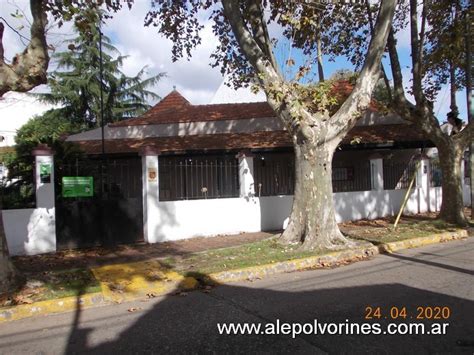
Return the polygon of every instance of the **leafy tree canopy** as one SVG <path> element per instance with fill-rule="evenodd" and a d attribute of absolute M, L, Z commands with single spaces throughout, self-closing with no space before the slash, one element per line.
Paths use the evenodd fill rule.
<path fill-rule="evenodd" d="M 48 75 L 48 82 L 51 92 L 38 95 L 45 102 L 62 105 L 65 116 L 75 124 L 79 124 L 82 129 L 86 129 L 100 126 L 101 118 L 101 86 L 102 86 L 104 122 L 108 123 L 136 116 L 141 114 L 150 108 L 148 100 L 158 100 L 159 96 L 148 89 L 164 77 L 163 73 L 144 79 L 147 67 L 142 68 L 133 78 L 125 75 L 121 70 L 125 56 L 120 55 L 118 51 L 111 43 L 109 38 L 100 34 L 101 11 L 84 11 L 84 21 L 74 26 L 78 36 L 68 42 L 68 50 L 56 54 L 52 57 L 57 63 L 57 69 Z M 100 44 L 102 40 L 102 60 L 100 53 Z M 100 70 L 101 61 L 102 63 L 102 76 Z"/>

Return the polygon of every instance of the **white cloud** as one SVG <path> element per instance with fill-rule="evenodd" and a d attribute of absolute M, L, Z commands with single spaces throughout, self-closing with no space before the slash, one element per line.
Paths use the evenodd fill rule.
<path fill-rule="evenodd" d="M 209 102 L 222 80 L 219 69 L 209 67 L 209 56 L 215 48 L 217 43 L 217 38 L 213 35 L 210 22 L 206 22 L 202 34 L 203 42 L 192 54 L 191 60 L 183 59 L 173 63 L 171 59 L 171 51 L 172 45 L 171 41 L 158 34 L 155 27 L 144 27 L 143 22 L 150 5 L 147 1 L 136 2 L 131 11 L 126 9 L 116 14 L 113 19 L 109 20 L 104 28 L 105 33 L 110 37 L 122 54 L 131 56 L 125 61 L 124 70 L 128 75 L 133 75 L 145 65 L 149 66 L 150 75 L 164 72 L 168 75 L 156 87 L 157 93 L 163 97 L 167 94 L 176 86 L 189 101 L 196 104 Z"/>

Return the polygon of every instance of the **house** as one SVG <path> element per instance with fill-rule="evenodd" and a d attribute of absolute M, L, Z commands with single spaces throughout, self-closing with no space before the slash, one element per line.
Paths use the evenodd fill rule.
<path fill-rule="evenodd" d="M 37 151 L 37 209 L 46 208 L 49 217 L 54 209 L 55 235 L 40 252 L 100 243 L 125 243 L 142 241 L 150 243 L 194 237 L 283 229 L 291 208 L 294 180 L 294 159 L 290 137 L 266 102 L 192 104 L 175 89 L 142 116 L 110 124 L 104 127 L 104 141 L 101 128 L 69 136 L 66 140 L 81 150 L 85 155 L 70 164 L 57 166 L 52 172 L 49 182 L 42 182 L 39 164 L 54 164 L 52 153 L 43 148 Z M 416 175 L 416 183 L 405 209 L 406 214 L 439 210 L 441 189 L 430 185 L 430 164 L 422 149 L 434 146 L 408 124 L 395 115 L 382 115 L 375 111 L 368 111 L 342 142 L 333 160 L 333 187 L 338 222 L 397 214 L 412 176 Z M 74 176 L 87 182 L 88 194 L 71 197 L 64 191 Z M 42 240 L 33 236 L 7 235 L 10 240 Z M 39 252 L 23 249 L 17 253 Z M 422 164 L 414 164 L 417 158 Z"/>

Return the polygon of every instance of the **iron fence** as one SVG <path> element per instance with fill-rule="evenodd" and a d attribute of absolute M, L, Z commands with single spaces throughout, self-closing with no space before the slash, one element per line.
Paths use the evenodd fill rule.
<path fill-rule="evenodd" d="M 159 157 L 159 197 L 160 201 L 184 200 L 197 199 L 230 198 L 239 196 L 239 179 L 238 175 L 239 167 L 237 160 L 234 155 L 222 155 L 218 156 L 181 156 Z"/>
<path fill-rule="evenodd" d="M 438 160 L 431 160 L 430 163 L 430 175 L 429 173 L 430 180 L 429 178 L 430 183 L 430 187 L 438 187 L 442 186 L 442 176 L 440 164 Z"/>
<path fill-rule="evenodd" d="M 333 166 L 332 169 L 332 178 L 333 192 L 367 191 L 371 189 L 371 174 L 370 161 L 364 161 L 354 167 L 354 166 L 337 167 Z"/>
<path fill-rule="evenodd" d="M 94 196 L 100 196 L 102 192 L 109 197 L 133 198 L 142 195 L 141 167 L 141 163 L 140 159 L 134 158 L 110 158 L 106 160 L 94 159 L 77 159 L 61 164 L 56 164 L 57 187 L 57 195 L 61 192 L 62 177 L 89 176 L 93 177 Z M 100 190 L 103 185 L 103 191 Z"/>
<path fill-rule="evenodd" d="M 400 189 L 406 189 L 409 185 L 412 178 L 416 170 L 416 163 L 413 159 L 408 162 L 394 162 L 389 159 L 384 159 L 383 164 L 383 172 L 384 188 L 385 190 Z M 416 184 L 416 179 L 414 183 Z"/>
<path fill-rule="evenodd" d="M 254 174 L 255 192 L 257 196 L 291 195 L 294 194 L 294 172 L 295 168 L 294 157 L 292 153 L 268 153 L 264 154 L 256 154 L 254 158 Z"/>

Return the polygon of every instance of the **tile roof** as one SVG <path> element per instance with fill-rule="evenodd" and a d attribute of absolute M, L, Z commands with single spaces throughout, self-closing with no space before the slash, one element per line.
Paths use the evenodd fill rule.
<path fill-rule="evenodd" d="M 198 105 L 192 105 L 178 92 L 174 90 L 151 109 L 139 117 L 117 122 L 110 125 L 113 127 L 143 125 L 184 122 L 201 121 L 231 120 L 255 118 L 274 117 L 275 115 L 270 106 L 265 102 L 244 103 L 222 104 Z"/>
<path fill-rule="evenodd" d="M 291 138 L 286 131 L 261 131 L 252 133 L 234 133 L 207 135 L 173 136 L 169 137 L 150 137 L 142 139 L 114 139 L 105 141 L 105 149 L 107 153 L 136 153 L 147 146 L 164 153 L 169 152 L 181 152 L 195 150 L 217 150 L 250 149 L 279 148 L 292 146 Z M 342 143 L 347 145 L 351 144 L 355 146 L 354 142 L 356 137 L 358 144 L 367 144 L 401 142 L 422 142 L 426 140 L 411 125 L 399 124 L 386 125 L 360 126 L 354 127 L 344 139 Z M 75 142 L 86 154 L 99 154 L 101 150 L 101 140 Z"/>

